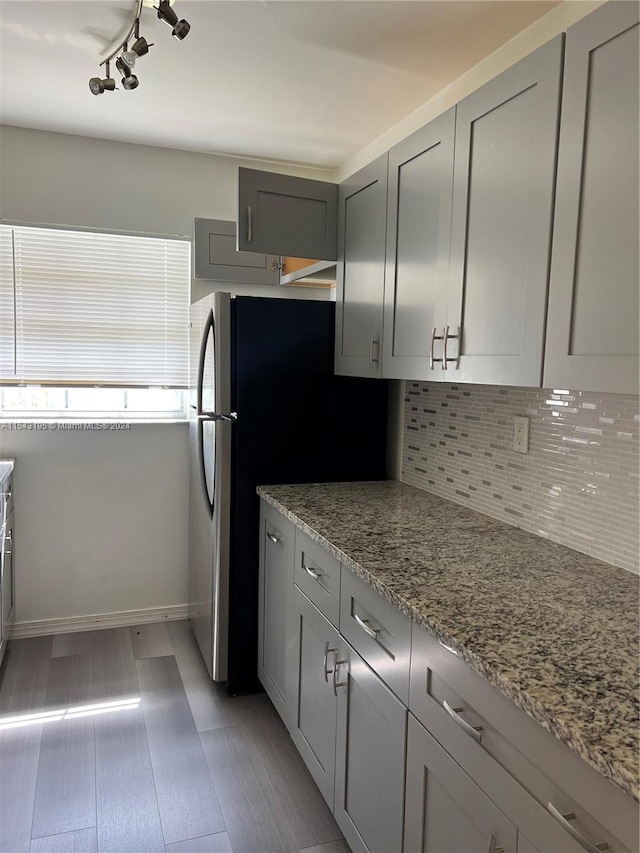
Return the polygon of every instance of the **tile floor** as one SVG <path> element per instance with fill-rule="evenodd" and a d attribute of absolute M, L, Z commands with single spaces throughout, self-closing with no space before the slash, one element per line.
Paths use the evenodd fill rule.
<path fill-rule="evenodd" d="M 232 698 L 210 681 L 187 622 L 167 622 L 133 627 L 11 641 L 0 674 L 0 852 L 9 853 L 256 853 L 349 853 L 340 831 L 266 695 Z"/>

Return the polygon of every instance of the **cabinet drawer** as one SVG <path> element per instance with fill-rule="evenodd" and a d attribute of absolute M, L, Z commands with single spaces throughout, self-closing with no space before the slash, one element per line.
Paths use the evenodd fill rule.
<path fill-rule="evenodd" d="M 340 573 L 341 569 L 339 561 L 311 539 L 309 535 L 296 528 L 295 537 L 295 560 L 294 579 L 295 583 L 321 612 L 333 625 L 337 626 L 339 621 Z"/>
<path fill-rule="evenodd" d="M 383 598 L 380 594 L 349 570 L 343 569 L 340 602 L 340 632 L 371 667 L 404 703 L 408 703 L 409 689 L 409 671 L 411 636 L 411 620 Z"/>
<path fill-rule="evenodd" d="M 606 842 L 615 853 L 637 849 L 638 808 L 636 804 L 475 673 L 458 656 L 420 628 L 413 625 L 409 709 L 507 816 L 516 821 L 521 832 L 535 849 L 576 853 L 583 849 L 549 810 L 550 803 L 562 814 L 574 813 L 571 826 L 595 844 Z"/>

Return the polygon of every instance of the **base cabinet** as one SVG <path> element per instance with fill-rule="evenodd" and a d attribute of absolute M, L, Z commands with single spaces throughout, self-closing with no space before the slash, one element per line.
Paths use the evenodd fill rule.
<path fill-rule="evenodd" d="M 484 853 L 501 850 L 505 853 L 517 853 L 517 830 L 483 792 L 417 720 L 410 714 L 408 727 L 405 832 L 404 853 Z"/>
<path fill-rule="evenodd" d="M 353 853 L 385 853 L 402 850 L 404 795 L 405 750 L 407 710 L 359 656 L 343 642 L 336 664 L 336 682 L 338 696 L 336 774 L 334 816 Z"/>

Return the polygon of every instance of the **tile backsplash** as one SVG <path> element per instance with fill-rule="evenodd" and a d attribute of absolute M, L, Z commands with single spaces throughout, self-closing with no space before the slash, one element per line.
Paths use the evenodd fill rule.
<path fill-rule="evenodd" d="M 639 533 L 639 398 L 635 396 L 510 387 L 405 382 L 402 466 L 401 480 L 636 573 L 640 571 L 638 555 Z M 514 416 L 530 417 L 529 454 L 523 455 L 512 450 Z"/>

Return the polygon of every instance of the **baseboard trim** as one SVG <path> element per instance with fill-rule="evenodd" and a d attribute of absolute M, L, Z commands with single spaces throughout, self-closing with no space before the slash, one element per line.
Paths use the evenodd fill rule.
<path fill-rule="evenodd" d="M 186 619 L 188 615 L 188 604 L 148 608 L 110 613 L 52 619 L 17 622 L 11 627 L 10 638 L 15 639 L 94 630 L 155 622 Z"/>

